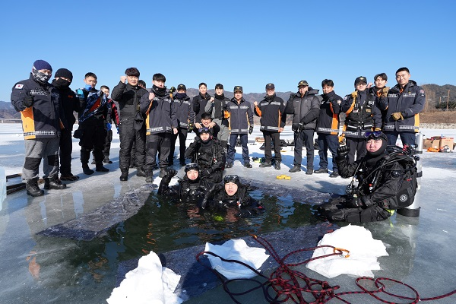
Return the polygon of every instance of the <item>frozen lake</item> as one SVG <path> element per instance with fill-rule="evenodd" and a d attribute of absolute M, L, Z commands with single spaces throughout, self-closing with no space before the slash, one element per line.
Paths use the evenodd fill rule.
<path fill-rule="evenodd" d="M 35 198 L 27 197 L 24 191 L 10 195 L 0 206 L 0 268 L 2 275 L 0 279 L 0 303 L 105 303 L 115 285 L 119 262 L 130 248 L 126 239 L 110 239 L 109 235 L 95 238 L 91 241 L 85 241 L 46 236 L 37 234 L 48 228 L 80 218 L 115 200 L 121 200 L 125 196 L 139 195 L 136 191 L 144 185 L 144 178 L 137 178 L 134 170 L 130 170 L 130 181 L 121 183 L 119 179 L 118 158 L 119 137 L 115 134 L 111 152 L 112 164 L 106 166 L 112 170 L 106 174 L 96 173 L 89 177 L 83 175 L 79 160 L 79 147 L 77 141 L 73 141 L 73 173 L 79 175 L 81 179 L 68 185 L 68 189 L 47 191 L 46 196 Z M 423 155 L 423 175 L 421 188 L 417 195 L 417 199 L 422 207 L 420 217 L 415 219 L 395 215 L 388 221 L 363 225 L 385 243 L 389 256 L 380 258 L 381 271 L 375 272 L 375 276 L 384 276 L 400 280 L 414 287 L 424 298 L 440 295 L 456 289 L 456 261 L 453 254 L 453 245 L 456 240 L 454 232 L 456 227 L 456 189 L 453 185 L 456 175 L 456 153 L 425 153 Z M 303 172 L 292 174 L 287 173 L 293 162 L 293 151 L 288 146 L 283 153 L 283 164 L 280 172 L 270 168 L 260 170 L 255 162 L 252 169 L 243 168 L 239 161 L 240 157 L 238 152 L 234 168 L 226 171 L 254 180 L 266 188 L 275 188 L 290 192 L 303 190 L 330 193 L 343 194 L 349 181 L 341 178 L 332 179 L 326 174 L 308 176 Z M 0 166 L 5 168 L 7 174 L 20 173 L 24 159 L 24 148 L 20 124 L 0 124 Z M 228 296 L 218 288 L 188 301 L 190 303 L 232 303 Z M 354 279 L 345 275 L 329 280 L 331 285 L 340 284 L 343 290 L 355 290 Z M 253 144 L 253 139 L 261 134 L 258 125 L 250 138 L 250 156 L 264 156 L 258 144 Z M 456 130 L 428 130 L 422 130 L 426 137 L 441 135 L 456 137 Z M 288 181 L 275 179 L 278 174 L 290 174 L 292 179 Z M 431 303 L 456 303 L 455 296 Z M 282 139 L 292 139 L 292 131 L 283 133 Z M 378 303 L 370 300 L 357 301 L 352 298 L 352 303 Z M 319 277 L 314 272 L 308 271 L 308 276 Z M 317 154 L 314 162 L 317 169 L 319 159 Z M 143 253 L 139 252 L 130 258 L 138 258 Z M 152 244 L 148 249 L 155 249 Z M 178 175 L 182 177 L 182 169 Z M 302 223 L 309 223 L 303 219 Z"/>

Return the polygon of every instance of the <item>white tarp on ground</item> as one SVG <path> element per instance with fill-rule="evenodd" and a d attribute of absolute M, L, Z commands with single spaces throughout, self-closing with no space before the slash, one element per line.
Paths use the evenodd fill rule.
<path fill-rule="evenodd" d="M 110 297 L 107 301 L 110 304 L 178 304 L 184 302 L 174 292 L 180 280 L 180 275 L 178 275 L 171 270 L 162 266 L 160 261 L 156 253 L 151 252 L 146 256 L 144 256 L 139 259 L 137 268 L 127 273 L 124 280 L 121 282 L 120 286 L 114 289 Z"/>
<path fill-rule="evenodd" d="M 347 258 L 340 256 L 333 256 L 312 261 L 307 264 L 308 268 L 328 278 L 332 278 L 342 274 L 357 276 L 363 276 L 374 277 L 372 270 L 379 270 L 381 269 L 377 258 L 381 256 L 389 256 L 382 241 L 373 239 L 371 232 L 363 227 L 352 225 L 341 228 L 331 233 L 327 233 L 317 245 L 330 245 L 338 248 L 342 248 L 349 251 L 349 257 Z M 333 253 L 333 248 L 320 248 L 315 250 L 312 257 L 316 257 Z"/>
<path fill-rule="evenodd" d="M 253 268 L 259 269 L 269 256 L 265 252 L 265 248 L 249 247 L 243 239 L 234 239 L 225 242 L 223 245 L 214 245 L 206 242 L 205 251 L 209 251 L 220 256 L 225 259 L 237 260 L 247 264 Z M 208 254 L 207 256 L 213 268 L 228 279 L 232 279 L 251 278 L 257 275 L 256 273 L 241 264 L 236 263 L 224 262 L 219 258 Z"/>

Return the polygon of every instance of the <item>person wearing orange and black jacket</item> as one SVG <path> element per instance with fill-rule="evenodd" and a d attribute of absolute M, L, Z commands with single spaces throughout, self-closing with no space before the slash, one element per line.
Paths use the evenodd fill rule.
<path fill-rule="evenodd" d="M 16 111 L 21 112 L 21 116 L 25 147 L 25 160 L 22 172 L 22 177 L 26 182 L 26 186 L 27 194 L 34 197 L 43 195 L 45 192 L 38 187 L 39 167 L 43 158 L 43 170 L 45 181 L 44 189 L 62 189 L 66 187 L 58 178 L 58 161 L 59 139 L 61 132 L 62 125 L 60 120 L 59 99 L 59 95 L 55 87 L 48 83 L 52 73 L 52 68 L 50 64 L 43 60 L 38 60 L 34 62 L 29 79 L 20 81 L 13 86 L 11 96 L 11 102 Z"/>
<path fill-rule="evenodd" d="M 248 168 L 252 168 L 250 162 L 248 145 L 248 135 L 253 132 L 253 114 L 250 102 L 249 102 L 243 98 L 243 90 L 242 86 L 234 86 L 234 96 L 227 105 L 228 116 L 230 132 L 230 139 L 228 151 L 226 168 L 232 168 L 234 163 L 236 142 L 239 136 L 242 147 L 242 155 L 244 162 L 244 167 Z"/>
<path fill-rule="evenodd" d="M 64 68 L 56 70 L 55 77 L 52 83 L 59 93 L 60 97 L 60 105 L 62 117 L 62 122 L 65 127 L 61 130 L 60 145 L 59 143 L 60 149 L 59 155 L 60 159 L 60 168 L 61 180 L 75 181 L 79 179 L 79 177 L 72 174 L 71 169 L 72 139 L 72 134 L 73 126 L 76 120 L 74 114 L 74 112 L 78 113 L 80 109 L 79 100 L 74 92 L 69 87 L 73 79 L 72 72 Z"/>
<path fill-rule="evenodd" d="M 165 175 L 169 157 L 172 134 L 178 134 L 178 123 L 176 115 L 176 111 L 169 93 L 165 87 L 166 78 L 163 74 L 157 73 L 153 75 L 153 86 L 150 93 L 142 96 L 140 103 L 140 110 L 146 117 L 146 162 L 145 166 L 146 182 L 152 182 L 153 173 L 153 169 L 156 165 L 157 152 L 159 152 L 159 161 L 160 171 L 159 175 L 162 179 Z"/>
<path fill-rule="evenodd" d="M 388 145 L 395 145 L 399 135 L 403 145 L 411 146 L 415 144 L 415 133 L 419 131 L 419 113 L 424 109 L 425 99 L 425 92 L 416 82 L 410 79 L 410 73 L 408 68 L 403 67 L 396 70 L 396 78 L 397 84 L 388 91 L 388 106 L 387 113 L 385 117 L 383 129 L 388 138 Z"/>
<path fill-rule="evenodd" d="M 125 70 L 125 75 L 121 76 L 118 85 L 113 88 L 111 98 L 119 104 L 120 115 L 119 138 L 120 136 L 119 167 L 121 171 L 120 181 L 128 181 L 128 174 L 130 163 L 135 163 L 137 167 L 137 176 L 145 176 L 144 166 L 145 164 L 145 149 L 146 135 L 145 118 L 140 112 L 140 101 L 143 96 L 148 94 L 147 90 L 138 85 L 140 73 L 138 69 L 134 67 L 130 67 Z M 135 145 L 135 154 L 132 154 L 133 145 Z"/>
<path fill-rule="evenodd" d="M 263 168 L 272 166 L 271 160 L 272 162 L 271 139 L 272 139 L 274 146 L 274 167 L 276 170 L 280 170 L 280 165 L 282 160 L 281 156 L 280 133 L 282 132 L 285 125 L 285 121 L 282 121 L 282 116 L 285 110 L 285 105 L 283 99 L 275 95 L 275 85 L 269 82 L 266 86 L 266 96 L 259 103 L 255 100 L 254 105 L 254 112 L 257 116 L 261 117 L 260 122 L 261 126 L 260 129 L 263 133 L 264 138 L 265 156 L 265 161 L 259 167 Z"/>
<path fill-rule="evenodd" d="M 200 83 L 199 86 L 199 94 L 193 98 L 192 102 L 193 108 L 193 110 L 195 114 L 195 125 L 198 127 L 196 124 L 200 124 L 201 120 L 201 116 L 205 111 L 206 106 L 209 100 L 211 100 L 211 96 L 207 93 L 207 84 L 205 83 Z"/>
<path fill-rule="evenodd" d="M 313 167 L 314 157 L 314 144 L 313 140 L 319 114 L 320 110 L 320 102 L 317 96 L 318 90 L 311 88 L 306 80 L 301 80 L 298 84 L 299 91 L 295 94 L 291 94 L 286 106 L 285 113 L 283 121 L 286 121 L 286 114 L 293 114 L 292 130 L 294 131 L 294 141 L 295 145 L 294 152 L 294 167 L 288 171 L 292 173 L 301 171 L 302 155 L 302 148 L 305 143 L 307 163 L 306 174 L 311 175 L 314 171 Z"/>
<path fill-rule="evenodd" d="M 339 145 L 338 135 L 339 131 L 339 118 L 340 108 L 343 99 L 334 92 L 334 82 L 328 79 L 322 80 L 322 88 L 323 92 L 319 115 L 317 122 L 317 128 L 320 162 L 319 164 L 320 168 L 313 173 L 328 173 L 328 155 L 327 150 L 329 149 L 332 155 L 333 159 L 337 156 L 337 149 Z M 335 178 L 339 176 L 336 162 L 333 160 L 333 171 L 330 175 L 330 177 Z"/>
<path fill-rule="evenodd" d="M 390 88 L 386 86 L 388 77 L 387 77 L 386 73 L 379 73 L 374 76 L 374 82 L 375 86 L 369 88 L 370 93 L 373 93 L 376 97 L 376 103 L 378 108 L 380 109 L 382 117 L 382 125 L 385 119 L 388 106 L 388 92 Z"/>
<path fill-rule="evenodd" d="M 341 112 L 345 112 L 346 116 L 344 128 L 344 132 L 347 145 L 349 149 L 348 157 L 348 161 L 350 164 L 354 163 L 356 153 L 356 160 L 361 159 L 366 153 L 366 141 L 365 132 L 374 131 L 380 131 L 382 126 L 380 109 L 378 107 L 376 101 L 376 96 L 373 91 L 367 89 L 367 81 L 366 77 L 360 76 L 355 79 L 354 85 L 356 90 L 345 97 L 341 107 Z"/>

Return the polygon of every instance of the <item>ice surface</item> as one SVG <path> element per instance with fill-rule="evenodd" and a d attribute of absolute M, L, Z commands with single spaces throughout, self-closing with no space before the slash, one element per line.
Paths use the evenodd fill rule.
<path fill-rule="evenodd" d="M 135 177 L 135 170 L 131 170 L 129 181 L 123 184 L 119 180 L 118 157 L 119 137 L 115 134 L 110 156 L 114 163 L 106 166 L 112 171 L 105 174 L 96 172 L 90 177 L 83 175 L 79 160 L 79 148 L 77 140 L 73 140 L 73 173 L 82 177 L 78 182 L 68 183 L 67 189 L 46 191 L 46 195 L 38 198 L 27 197 L 24 191 L 9 195 L 0 209 L 0 270 L 3 274 L 0 278 L 1 303 L 86 303 L 104 303 L 117 283 L 118 266 L 121 256 L 127 249 L 125 244 L 112 242 L 103 243 L 95 241 L 87 242 L 36 234 L 51 227 L 64 224 L 87 215 L 129 193 L 133 193 L 144 185 L 144 178 Z M 385 276 L 401 280 L 417 289 L 422 297 L 430 297 L 450 292 L 456 288 L 455 230 L 456 226 L 456 188 L 453 183 L 456 178 L 456 153 L 426 153 L 422 154 L 423 164 L 422 186 L 416 197 L 421 207 L 420 217 L 416 219 L 395 215 L 387 221 L 362 225 L 384 243 L 389 256 L 379 258 L 381 270 L 373 272 L 375 276 Z M 238 148 L 234 168 L 225 171 L 229 174 L 236 174 L 271 192 L 284 197 L 289 193 L 295 194 L 302 190 L 315 191 L 304 200 L 313 199 L 318 203 L 322 191 L 328 198 L 333 194 L 343 194 L 349 181 L 341 178 L 332 179 L 326 174 L 316 174 L 309 176 L 302 172 L 292 174 L 287 172 L 293 163 L 293 151 L 288 146 L 283 154 L 282 170 L 260 169 L 255 162 L 252 169 L 244 168 L 240 162 L 240 148 Z M 24 160 L 24 146 L 20 124 L 0 124 L 0 166 L 4 167 L 7 175 L 20 173 Z M 175 271 L 182 275 L 183 283 L 187 280 L 194 282 L 195 277 L 191 275 L 195 255 L 177 252 L 169 256 L 168 262 L 179 265 Z M 285 238 L 279 237 L 277 243 L 282 255 L 288 253 L 291 247 L 280 247 L 280 242 L 297 247 L 317 245 L 319 234 L 301 239 L 293 233 Z M 188 301 L 188 303 L 232 303 L 229 297 L 219 288 Z M 353 279 L 345 275 L 329 280 L 332 285 L 340 285 L 342 290 L 356 290 Z M 259 150 L 260 144 L 253 144 L 253 138 L 262 135 L 256 127 L 249 144 L 250 156 L 263 157 L 265 152 Z M 442 135 L 456 137 L 456 130 L 423 130 L 426 137 Z M 456 303 L 454 296 L 431 303 Z M 291 180 L 279 180 L 275 177 L 281 174 L 291 175 Z M 282 139 L 291 139 L 293 135 L 289 130 L 282 134 Z M 360 302 L 353 299 L 352 303 L 377 303 L 369 298 Z M 316 152 L 314 167 L 318 168 L 319 157 Z M 97 258 L 85 258 L 89 253 Z M 180 263 L 189 263 L 187 269 Z M 325 280 L 312 272 L 312 276 Z M 178 175 L 184 176 L 181 168 Z M 190 135 L 188 143 L 193 139 Z M 158 178 L 153 183 L 158 184 Z"/>

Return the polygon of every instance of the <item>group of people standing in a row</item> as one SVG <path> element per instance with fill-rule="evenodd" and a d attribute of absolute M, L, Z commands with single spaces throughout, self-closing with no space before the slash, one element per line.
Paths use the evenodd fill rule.
<path fill-rule="evenodd" d="M 136 67 L 128 68 L 113 89 L 111 99 L 107 85 L 95 90 L 97 75 L 88 72 L 85 76 L 85 87 L 73 92 L 69 87 L 74 77 L 68 69 L 58 69 L 51 85 L 52 67 L 46 61 L 36 60 L 29 79 L 17 82 L 12 89 L 11 101 L 16 110 L 21 112 L 26 150 L 23 177 L 26 182 L 28 194 L 34 196 L 44 195 L 38 186 L 39 166 L 43 158 L 44 189 L 62 189 L 66 187 L 60 180 L 75 180 L 79 178 L 71 173 L 72 128 L 75 121 L 73 112 L 78 112 L 78 127 L 73 136 L 80 139 L 81 152 L 80 157 L 84 174 L 90 175 L 94 172 L 89 166 L 90 154 L 93 150 L 95 171 L 106 172 L 103 163 L 110 163 L 109 150 L 112 137 L 112 123 L 116 126 L 120 139 L 119 164 L 121 171 L 120 181 L 128 180 L 129 168 L 136 166 L 136 175 L 146 177 L 147 182 L 152 182 L 153 170 L 160 168 L 160 177 L 167 175 L 167 168 L 173 164 L 176 141 L 179 137 L 179 163 L 184 166 L 186 157 L 198 164 L 201 175 L 216 183 L 222 181 L 224 169 L 233 167 L 236 143 L 241 142 L 244 167 L 251 168 L 248 146 L 248 136 L 253 130 L 253 113 L 261 117 L 261 128 L 265 141 L 265 161 L 259 166 L 281 168 L 280 135 L 285 125 L 287 115 L 293 115 L 292 128 L 295 133 L 294 165 L 289 172 L 301 172 L 302 146 L 306 146 L 307 158 L 306 174 L 328 173 L 328 149 L 335 158 L 339 144 L 339 113 L 346 113 L 344 132 L 349 150 L 349 161 L 353 164 L 356 154 L 359 159 L 365 154 L 365 132 L 383 129 L 391 145 L 395 143 L 399 135 L 404 144 L 414 144 L 414 136 L 419 124 L 418 113 L 424 108 L 424 90 L 411 81 L 408 68 L 400 68 L 396 73 L 397 85 L 390 89 L 386 87 L 387 77 L 384 73 L 374 76 L 375 86 L 371 87 L 364 76 L 355 79 L 355 91 L 343 98 L 334 93 L 334 81 L 327 79 L 322 81 L 323 94 L 319 95 L 304 79 L 298 83 L 298 92 L 286 102 L 275 94 L 275 87 L 273 83 L 266 84 L 266 96 L 259 102 L 251 103 L 243 98 L 243 87 L 235 86 L 233 99 L 225 97 L 223 84 L 216 84 L 214 97 L 209 96 L 206 83 L 199 84 L 199 94 L 192 99 L 186 94 L 186 86 L 181 84 L 168 90 L 165 85 L 166 79 L 163 74 L 153 74 L 151 91 L 146 90 L 144 81 L 139 80 L 140 73 Z M 314 132 L 317 132 L 320 160 L 319 169 L 314 171 Z M 187 150 L 185 144 L 188 132 L 193 130 L 197 135 Z M 331 177 L 338 177 L 337 164 L 333 162 Z M 61 176 L 59 180 L 59 154 Z M 272 157 L 272 145 L 275 153 Z"/>

